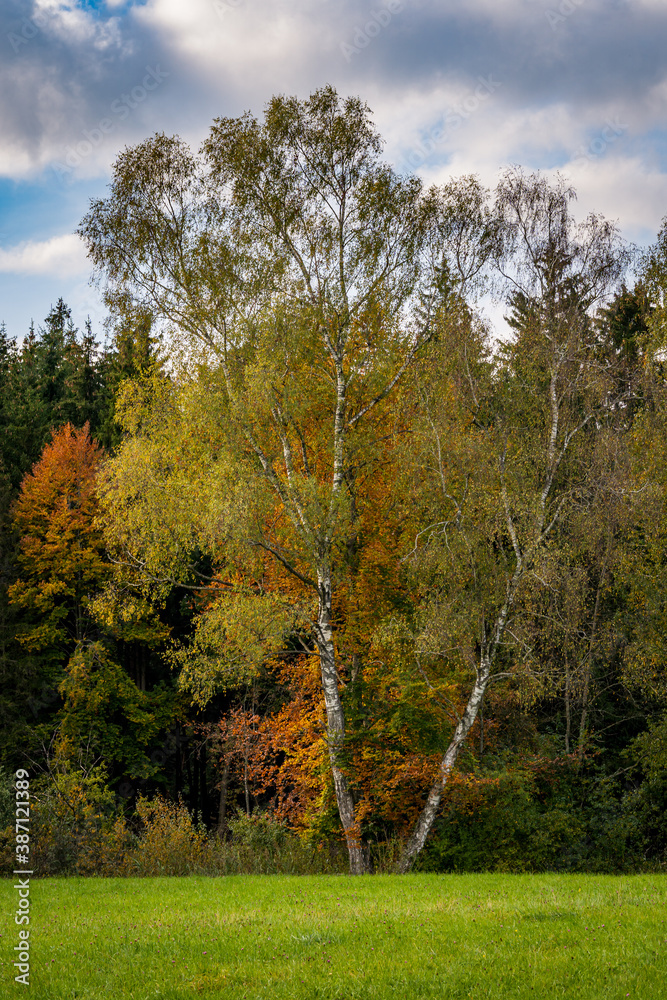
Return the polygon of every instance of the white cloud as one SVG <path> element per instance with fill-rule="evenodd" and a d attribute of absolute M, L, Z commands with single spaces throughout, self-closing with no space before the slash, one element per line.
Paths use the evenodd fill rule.
<path fill-rule="evenodd" d="M 586 121 L 594 128 L 605 103 L 643 129 L 664 127 L 665 93 L 660 83 L 667 19 L 665 0 L 620 0 L 616 18 L 590 21 L 608 0 L 564 0 L 573 10 L 565 35 L 551 30 L 543 17 L 546 9 L 560 5 L 560 0 L 407 0 L 353 57 L 345 58 L 340 45 L 349 44 L 374 11 L 387 8 L 389 0 L 359 4 L 357 0 L 156 0 L 133 4 L 128 0 L 111 0 L 93 13 L 70 0 L 15 0 L 16 6 L 41 13 L 23 38 L 19 13 L 0 13 L 0 31 L 14 31 L 14 58 L 0 68 L 0 129 L 3 135 L 0 175 L 23 178 L 65 158 L 67 149 L 85 141 L 85 131 L 94 130 L 120 96 L 138 85 L 148 64 L 162 66 L 169 75 L 167 85 L 121 122 L 114 119 L 113 137 L 96 147 L 76 168 L 77 177 L 104 174 L 119 148 L 157 130 L 176 131 L 198 144 L 215 114 L 237 114 L 248 107 L 258 114 L 272 93 L 305 94 L 330 81 L 343 93 L 359 93 L 369 101 L 392 158 L 411 150 L 434 119 L 491 73 L 503 86 L 480 113 L 478 122 L 466 124 L 442 147 L 447 156 L 456 154 L 490 163 L 501 153 L 506 163 L 552 150 L 558 139 L 566 155 L 568 131 L 575 145 Z M 618 64 L 619 46 L 628 51 L 628 63 Z M 636 42 L 646 34 L 648 50 L 639 52 Z M 581 44 L 591 49 L 582 59 Z M 568 33 L 576 23 L 575 39 Z"/>
<path fill-rule="evenodd" d="M 260 104 L 273 93 L 296 88 L 312 88 L 312 80 L 322 73 L 321 84 L 329 79 L 336 70 L 346 66 L 338 45 L 348 37 L 344 12 L 336 6 L 311 0 L 193 0 L 184 5 L 181 0 L 150 0 L 133 11 L 133 18 L 189 71 L 197 75 L 207 88 L 228 99 L 236 93 L 242 93 L 245 107 L 253 105 L 259 96 Z"/>
<path fill-rule="evenodd" d="M 649 170 L 641 160 L 635 157 L 617 157 L 610 155 L 595 161 L 583 162 L 579 161 L 567 171 L 578 193 L 578 205 L 581 210 L 599 212 L 609 218 L 618 220 L 622 232 L 630 239 L 643 242 L 647 235 L 650 240 L 655 239 L 661 220 L 667 213 L 667 175 L 656 170 Z"/>
<path fill-rule="evenodd" d="M 0 249 L 0 272 L 24 275 L 41 275 L 68 278 L 80 275 L 90 269 L 85 249 L 79 237 L 73 234 L 65 234 L 43 241 L 26 241 L 7 249 Z"/>

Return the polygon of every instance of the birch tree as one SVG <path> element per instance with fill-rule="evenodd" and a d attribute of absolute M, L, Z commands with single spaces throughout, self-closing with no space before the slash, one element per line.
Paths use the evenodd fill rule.
<path fill-rule="evenodd" d="M 421 813 L 409 837 L 398 867 L 408 872 L 430 832 L 446 786 L 491 683 L 511 674 L 510 645 L 518 645 L 514 628 L 523 590 L 540 585 L 540 559 L 554 532 L 590 484 L 589 444 L 619 409 L 614 395 L 613 358 L 598 355 L 590 316 L 618 282 L 629 260 L 614 225 L 594 215 L 577 225 L 569 209 L 575 193 L 561 179 L 551 186 L 544 178 L 515 169 L 507 172 L 496 190 L 495 215 L 499 237 L 492 265 L 495 281 L 513 311 L 515 337 L 494 353 L 470 324 L 458 332 L 449 355 L 458 359 L 438 388 L 431 378 L 420 386 L 423 426 L 424 467 L 431 472 L 422 487 L 432 500 L 430 527 L 419 531 L 411 559 L 426 568 L 430 595 L 419 643 L 422 659 L 456 658 L 475 672 L 462 712 L 452 705 L 453 732 Z M 447 385 L 456 387 L 457 405 L 465 407 L 452 434 L 452 410 L 446 401 Z"/>
<path fill-rule="evenodd" d="M 183 397 L 176 394 L 167 419 L 136 419 L 124 449 L 108 470 L 106 492 L 108 519 L 138 565 L 162 572 L 148 550 L 172 511 L 171 558 L 197 544 L 215 548 L 215 537 L 266 553 L 313 598 L 315 608 L 309 628 L 319 661 L 327 724 L 326 740 L 337 804 L 354 874 L 366 868 L 352 790 L 344 768 L 345 715 L 340 693 L 335 632 L 336 585 L 349 548 L 355 544 L 355 476 L 359 467 L 371 468 L 383 408 L 432 336 L 432 318 L 438 303 L 446 225 L 457 192 L 424 192 L 418 179 L 397 177 L 381 159 L 381 143 L 364 104 L 325 87 L 305 101 L 281 97 L 271 99 L 262 122 L 251 116 L 216 120 L 199 155 L 193 155 L 179 139 L 159 135 L 123 152 L 115 164 L 110 197 L 93 202 L 79 230 L 108 296 L 127 296 L 157 317 L 173 345 L 173 382 L 194 380 L 206 398 L 194 436 L 183 430 Z M 195 489 L 191 479 L 174 501 L 178 469 L 201 441 L 214 441 L 205 460 L 200 450 L 194 463 L 204 469 Z M 217 505 L 203 501 L 213 481 L 205 468 L 223 469 Z M 137 489 L 153 482 L 153 516 Z M 474 240 L 468 238 L 467 271 L 474 275 Z M 487 241 L 478 241 L 479 253 L 487 253 Z"/>

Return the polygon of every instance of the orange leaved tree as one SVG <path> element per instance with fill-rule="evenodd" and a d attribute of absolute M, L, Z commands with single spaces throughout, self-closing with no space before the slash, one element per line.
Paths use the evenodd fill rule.
<path fill-rule="evenodd" d="M 108 561 L 97 517 L 96 476 L 104 453 L 90 435 L 88 424 L 77 430 L 68 423 L 54 433 L 38 462 L 24 478 L 14 512 L 14 526 L 19 537 L 18 564 L 20 577 L 9 589 L 10 601 L 24 612 L 18 638 L 25 649 L 36 654 L 44 682 L 62 695 L 64 702 L 59 717 L 62 734 L 78 745 L 87 744 L 112 768 L 131 777 L 149 777 L 157 769 L 148 760 L 148 747 L 157 734 L 169 725 L 173 713 L 171 692 L 162 683 L 147 692 L 131 679 L 122 658 L 116 661 L 118 639 L 154 645 L 164 639 L 164 631 L 147 613 L 147 606 L 133 602 L 122 621 L 108 621 L 93 604 L 113 574 L 113 565 Z"/>
<path fill-rule="evenodd" d="M 14 525 L 20 539 L 18 557 L 19 579 L 8 589 L 11 602 L 25 610 L 25 619 L 18 638 L 27 650 L 46 652 L 49 657 L 61 660 L 64 653 L 70 654 L 78 643 L 87 637 L 93 624 L 87 612 L 89 602 L 109 573 L 109 564 L 105 560 L 101 534 L 95 525 L 97 506 L 95 491 L 95 476 L 102 456 L 101 449 L 90 436 L 88 424 L 78 431 L 68 423 L 55 433 L 31 472 L 24 477 L 14 514 Z"/>

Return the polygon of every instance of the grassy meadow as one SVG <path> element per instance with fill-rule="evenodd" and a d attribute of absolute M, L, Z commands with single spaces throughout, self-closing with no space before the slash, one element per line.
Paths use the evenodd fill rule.
<path fill-rule="evenodd" d="M 16 895 L 9 880 L 0 883 L 0 997 L 27 995 L 33 1000 L 121 1000 L 180 1000 L 184 998 L 359 1000 L 369 998 L 559 998 L 613 1000 L 625 998 L 667 998 L 667 876 L 500 875 L 347 876 L 256 876 L 123 879 L 74 878 L 31 881 L 31 982 L 29 990 L 13 981 L 14 912 Z"/>

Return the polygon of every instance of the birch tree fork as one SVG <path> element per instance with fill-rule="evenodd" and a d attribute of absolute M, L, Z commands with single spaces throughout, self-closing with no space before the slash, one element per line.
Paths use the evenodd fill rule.
<path fill-rule="evenodd" d="M 438 568 L 429 580 L 441 597 L 432 601 L 431 650 L 458 648 L 474 668 L 473 684 L 424 805 L 399 861 L 399 871 L 408 872 L 432 829 L 445 787 L 478 714 L 490 682 L 511 675 L 510 646 L 518 646 L 515 622 L 524 588 L 540 586 L 539 562 L 556 526 L 560 526 L 591 484 L 592 439 L 617 418 L 622 400 L 615 392 L 614 359 L 598 356 L 590 313 L 619 282 L 629 258 L 613 225 L 595 216 L 577 226 L 568 207 L 575 193 L 561 181 L 552 186 L 543 178 L 512 169 L 503 178 L 496 193 L 496 279 L 503 285 L 516 337 L 493 355 L 470 326 L 457 330 L 447 349 L 453 361 L 433 364 L 428 372 L 444 371 L 439 391 L 430 373 L 420 389 L 424 419 L 424 467 L 431 469 L 431 485 L 421 482 L 434 501 L 428 516 L 433 528 L 423 532 L 412 557 L 426 565 L 432 559 Z M 453 384 L 468 414 L 454 435 L 446 386 Z M 468 610 L 457 617 L 459 604 Z"/>
<path fill-rule="evenodd" d="M 227 487 L 232 495 L 243 482 L 243 505 L 253 512 L 245 518 L 217 503 L 215 518 L 207 513 L 199 480 L 199 509 L 190 508 L 191 537 L 220 552 L 220 535 L 244 534 L 238 542 L 271 555 L 317 602 L 311 631 L 319 656 L 332 778 L 353 874 L 366 870 L 352 792 L 344 767 L 345 715 L 340 695 L 335 633 L 335 601 L 344 541 L 355 534 L 353 463 L 373 463 L 373 422 L 432 334 L 432 316 L 437 303 L 443 244 L 434 220 L 450 193 L 424 192 L 418 179 L 397 177 L 380 159 L 381 143 L 364 104 L 353 97 L 344 101 L 328 86 L 305 100 L 273 97 L 262 122 L 247 114 L 238 119 L 217 119 L 199 156 L 193 156 L 178 139 L 158 136 L 122 153 L 115 165 L 110 197 L 93 202 L 79 230 L 109 296 L 129 296 L 153 313 L 192 364 L 184 370 L 205 372 L 206 392 L 220 392 L 219 412 L 205 433 L 220 436 L 208 460 L 213 465 L 227 454 Z M 147 537 L 128 528 L 139 503 L 136 478 L 122 470 L 131 466 L 131 441 L 111 466 L 107 497 L 115 492 L 116 527 L 139 564 L 146 565 Z M 135 424 L 135 440 L 150 438 L 149 422 Z M 179 437 L 152 422 L 154 440 Z M 175 429 L 183 415 L 180 403 L 170 414 Z M 191 450 L 196 444 L 184 435 L 181 446 Z M 187 532 L 180 522 L 172 530 L 187 537 Z"/>

